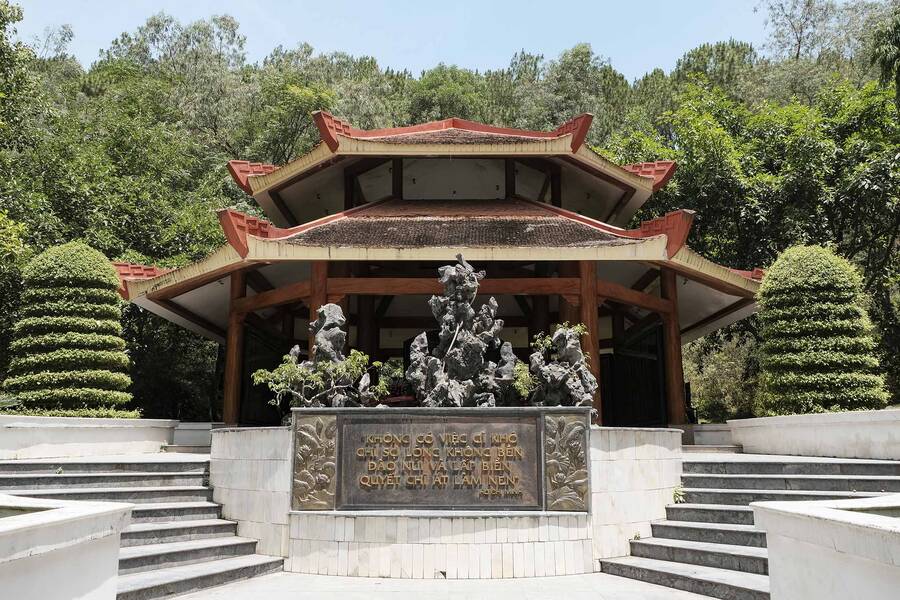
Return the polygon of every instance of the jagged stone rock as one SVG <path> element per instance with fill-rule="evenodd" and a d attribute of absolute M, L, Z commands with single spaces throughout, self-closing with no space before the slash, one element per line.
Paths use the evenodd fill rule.
<path fill-rule="evenodd" d="M 311 360 L 301 360 L 300 346 L 294 346 L 282 365 L 272 372 L 262 370 L 257 372 L 261 377 L 261 381 L 267 382 L 276 395 L 274 403 L 283 409 L 288 419 L 290 406 L 317 407 L 329 406 L 338 407 L 368 405 L 374 402 L 375 396 L 368 373 L 352 376 L 337 366 L 349 359 L 344 352 L 347 336 L 343 328 L 347 322 L 339 305 L 327 304 L 318 308 L 316 320 L 310 323 L 310 335 L 315 339 Z"/>
<path fill-rule="evenodd" d="M 492 297 L 476 311 L 472 305 L 477 295 L 479 282 L 486 276 L 483 271 L 477 272 L 461 255 L 457 255 L 457 264 L 444 266 L 439 269 L 439 279 L 445 290 L 443 296 L 432 296 L 428 303 L 439 327 L 438 344 L 429 352 L 426 332 L 422 333 L 413 340 L 410 352 L 410 364 L 405 375 L 424 406 L 496 406 L 512 383 L 516 359 L 508 342 L 504 343 L 499 337 L 504 322 L 496 317 L 498 304 Z M 486 359 L 486 353 L 500 349 L 500 365 Z"/>
<path fill-rule="evenodd" d="M 551 337 L 551 346 L 548 357 L 540 350 L 534 352 L 530 357 L 530 370 L 537 383 L 532 399 L 533 405 L 552 406 L 590 406 L 598 386 L 596 379 L 589 369 L 582 349 L 578 332 L 570 328 L 559 327 Z"/>

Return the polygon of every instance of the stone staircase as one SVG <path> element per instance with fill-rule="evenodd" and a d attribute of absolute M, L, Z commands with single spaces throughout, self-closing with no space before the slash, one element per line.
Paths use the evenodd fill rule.
<path fill-rule="evenodd" d="M 119 563 L 118 600 L 143 600 L 169 597 L 261 574 L 282 570 L 283 558 L 256 554 L 256 540 L 236 536 L 236 523 L 221 519 L 221 506 L 212 502 L 212 489 L 207 485 L 209 459 L 199 455 L 162 454 L 120 461 L 112 459 L 81 459 L 0 461 L 0 493 L 43 498 L 127 502 L 135 505 L 129 527 L 122 533 Z"/>
<path fill-rule="evenodd" d="M 627 577 L 725 600 L 764 600 L 769 598 L 768 566 L 765 533 L 755 528 L 750 502 L 767 500 L 813 500 L 863 497 L 900 492 L 900 462 L 712 453 L 684 455 L 683 469 L 684 502 L 666 507 L 667 520 L 652 524 L 652 538 L 631 540 L 631 556 L 600 561 L 603 572 Z"/>

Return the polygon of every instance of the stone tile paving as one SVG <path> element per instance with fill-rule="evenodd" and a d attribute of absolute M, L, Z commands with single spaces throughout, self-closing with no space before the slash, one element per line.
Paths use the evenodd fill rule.
<path fill-rule="evenodd" d="M 355 600 L 533 600 L 545 599 L 584 600 L 704 600 L 708 597 L 633 580 L 600 573 L 570 576 L 497 580 L 411 580 L 340 577 L 286 573 L 277 573 L 226 585 L 179 597 L 179 600 L 324 600 L 330 599 Z"/>

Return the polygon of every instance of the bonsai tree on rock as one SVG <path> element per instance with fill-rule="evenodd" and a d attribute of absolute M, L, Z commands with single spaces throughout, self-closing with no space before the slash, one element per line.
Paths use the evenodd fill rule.
<path fill-rule="evenodd" d="M 132 399 L 127 390 L 131 383 L 128 373 L 129 363 L 121 333 L 120 315 L 119 280 L 114 268 L 103 254 L 80 242 L 72 242 L 48 249 L 31 260 L 23 270 L 24 291 L 20 317 L 14 326 L 13 357 L 3 391 L 20 403 L 23 411 L 78 416 L 86 413 L 92 416 L 138 416 L 134 413 L 117 410 Z"/>
<path fill-rule="evenodd" d="M 872 329 L 864 304 L 861 275 L 849 261 L 820 246 L 800 246 L 787 249 L 767 272 L 759 291 L 760 317 L 762 328 L 760 405 L 768 414 L 796 414 L 829 411 L 877 409 L 885 406 L 887 398 L 876 355 Z"/>
<path fill-rule="evenodd" d="M 368 372 L 369 357 L 364 353 L 351 349 L 349 357 L 344 354 L 347 335 L 343 328 L 347 323 L 340 306 L 334 304 L 326 304 L 317 309 L 317 319 L 310 324 L 310 334 L 315 338 L 312 360 L 301 360 L 300 348 L 296 345 L 284 358 L 283 363 L 271 371 L 260 369 L 252 375 L 254 384 L 265 384 L 276 394 L 271 404 L 281 407 L 284 413 L 289 413 L 290 407 L 339 407 L 371 405 L 387 393 L 387 386 L 382 382 L 377 386 L 372 386 Z"/>

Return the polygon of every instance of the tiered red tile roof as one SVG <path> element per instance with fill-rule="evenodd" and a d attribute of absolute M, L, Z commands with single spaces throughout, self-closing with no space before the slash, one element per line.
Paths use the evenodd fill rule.
<path fill-rule="evenodd" d="M 551 131 L 537 131 L 500 127 L 458 118 L 451 118 L 410 126 L 365 130 L 354 127 L 349 123 L 325 111 L 315 111 L 313 117 L 319 131 L 321 141 L 334 153 L 339 149 L 341 137 L 390 144 L 434 144 L 445 145 L 508 144 L 556 139 L 571 135 L 571 149 L 574 154 L 583 146 L 593 119 L 589 112 L 579 115 Z M 625 165 L 623 169 L 635 175 L 653 180 L 653 191 L 657 191 L 666 184 L 675 172 L 676 166 L 674 161 L 658 161 Z M 234 160 L 228 163 L 228 168 L 237 184 L 248 194 L 252 194 L 248 178 L 272 173 L 281 167 L 268 164 Z"/>
<path fill-rule="evenodd" d="M 278 228 L 267 221 L 229 209 L 218 212 L 227 240 L 243 258 L 248 252 L 247 237 L 251 235 L 262 239 L 281 239 L 294 244 L 316 246 L 395 247 L 485 246 L 524 247 L 570 247 L 625 244 L 662 234 L 667 235 L 667 251 L 670 258 L 684 245 L 693 219 L 692 211 L 675 211 L 665 216 L 642 223 L 640 229 L 624 230 L 559 207 L 526 199 L 466 200 L 412 200 L 388 199 L 364 205 L 288 229 Z"/>

